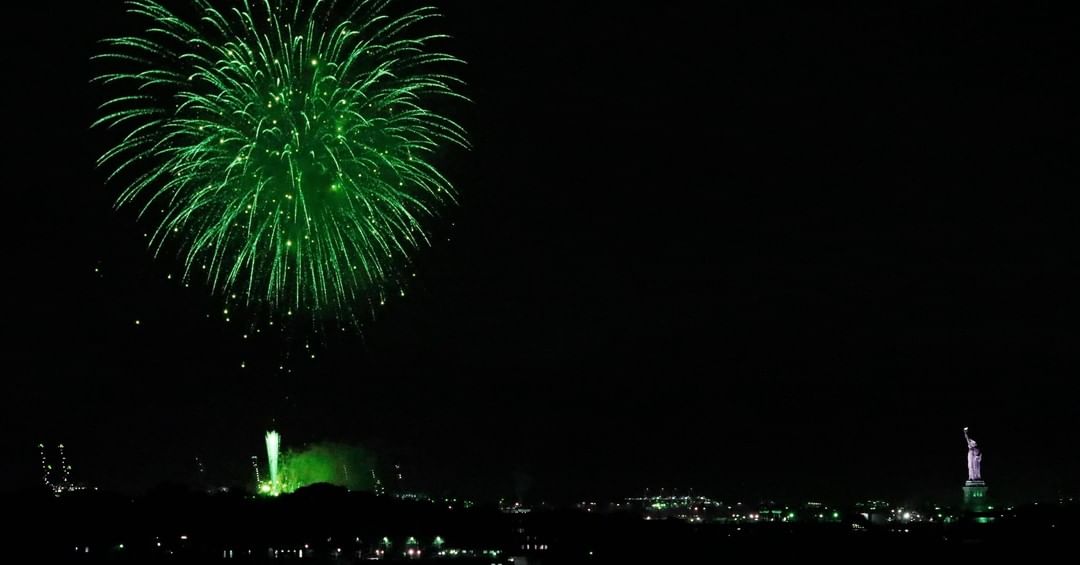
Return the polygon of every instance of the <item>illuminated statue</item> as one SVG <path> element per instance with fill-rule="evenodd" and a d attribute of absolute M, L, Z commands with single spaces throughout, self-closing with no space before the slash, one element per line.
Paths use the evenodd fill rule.
<path fill-rule="evenodd" d="M 964 431 L 968 449 L 967 463 L 968 467 L 968 481 L 982 481 L 981 472 L 981 460 L 982 458 L 981 451 L 974 440 L 972 440 L 968 434 L 968 428 L 965 426 Z"/>

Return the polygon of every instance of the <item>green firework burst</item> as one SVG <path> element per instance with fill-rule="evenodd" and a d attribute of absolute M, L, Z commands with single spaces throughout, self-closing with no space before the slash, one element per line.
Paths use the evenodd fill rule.
<path fill-rule="evenodd" d="M 415 248 L 428 242 L 423 222 L 455 199 L 451 184 L 429 160 L 435 151 L 447 145 L 468 146 L 462 127 L 430 106 L 436 97 L 456 97 L 460 81 L 443 69 L 461 60 L 427 48 L 446 36 L 415 31 L 437 15 L 435 8 L 423 7 L 391 15 L 391 0 L 232 0 L 219 10 L 206 0 L 191 0 L 191 16 L 182 17 L 154 0 L 128 0 L 128 11 L 148 21 L 142 35 L 108 39 L 100 56 L 111 68 L 94 79 L 122 91 L 102 105 L 98 124 L 119 131 L 123 138 L 99 159 L 112 181 L 124 183 L 117 206 L 135 205 L 160 220 L 149 241 L 157 254 L 171 241 L 180 252 L 187 278 L 203 272 L 213 290 L 246 297 L 246 303 L 277 311 L 301 309 L 320 317 L 352 318 L 359 307 L 381 299 L 399 278 Z"/>

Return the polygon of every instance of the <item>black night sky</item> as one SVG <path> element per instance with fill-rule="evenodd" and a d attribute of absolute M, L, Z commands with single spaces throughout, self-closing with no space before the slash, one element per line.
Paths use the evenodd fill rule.
<path fill-rule="evenodd" d="M 400 462 L 416 489 L 493 500 L 502 497 L 557 501 L 635 495 L 647 487 L 690 490 L 729 499 L 956 496 L 965 477 L 964 425 L 984 448 L 984 475 L 1000 497 L 1031 498 L 1074 488 L 1080 465 L 1077 449 L 1080 199 L 1077 31 L 1065 15 L 1026 8 L 865 7 L 838 11 L 741 3 L 441 2 L 449 51 L 464 57 L 469 103 L 454 109 L 476 147 L 438 157 L 462 198 L 432 226 L 436 243 L 419 254 L 406 297 L 394 299 L 359 336 L 242 340 L 243 324 L 223 322 L 220 303 L 201 286 L 177 283 L 178 259 L 148 253 L 133 211 L 112 209 L 117 190 L 94 165 L 107 136 L 88 129 L 103 94 L 89 84 L 95 40 L 125 32 L 131 24 L 119 2 L 35 3 L 4 25 L 5 220 L 0 484 L 9 491 L 37 484 L 39 442 L 65 442 L 77 481 L 130 492 L 193 477 L 198 456 L 216 482 L 235 485 L 248 479 L 250 455 L 262 454 L 262 432 L 273 424 L 291 445 L 330 439 L 367 446 L 387 465 Z"/>

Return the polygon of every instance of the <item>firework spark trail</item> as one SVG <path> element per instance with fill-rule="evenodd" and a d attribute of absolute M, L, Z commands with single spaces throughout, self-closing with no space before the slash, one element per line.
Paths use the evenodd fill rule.
<path fill-rule="evenodd" d="M 180 250 L 187 279 L 202 271 L 214 291 L 240 295 L 247 306 L 267 305 L 272 312 L 304 310 L 318 317 L 356 320 L 356 312 L 380 301 L 399 280 L 413 250 L 428 243 L 423 222 L 455 199 L 451 184 L 428 159 L 445 145 L 468 146 L 462 127 L 428 106 L 437 97 L 463 98 L 455 91 L 462 83 L 443 69 L 461 60 L 426 48 L 444 35 L 411 33 L 438 13 L 426 6 L 393 16 L 389 0 L 371 0 L 339 5 L 335 0 L 301 0 L 288 7 L 282 0 L 246 0 L 220 11 L 205 0 L 192 0 L 199 17 L 185 20 L 154 0 L 129 0 L 128 12 L 150 20 L 143 35 L 104 40 L 105 52 L 94 57 L 115 68 L 94 80 L 122 92 L 101 105 L 102 116 L 93 124 L 118 130 L 123 139 L 99 158 L 111 181 L 124 183 L 117 206 L 139 205 L 141 214 L 159 217 L 150 245 L 158 254 L 171 239 Z"/>
<path fill-rule="evenodd" d="M 267 452 L 270 480 L 270 488 L 272 493 L 276 494 L 280 491 L 279 470 L 278 465 L 279 461 L 280 445 L 280 435 L 275 431 L 268 431 L 265 436 L 265 440 Z"/>

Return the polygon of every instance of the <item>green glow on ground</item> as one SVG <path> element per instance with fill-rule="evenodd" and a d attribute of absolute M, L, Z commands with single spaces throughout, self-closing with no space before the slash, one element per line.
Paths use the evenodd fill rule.
<path fill-rule="evenodd" d="M 288 494 L 306 486 L 321 483 L 331 484 L 344 487 L 354 491 L 372 491 L 374 486 L 371 472 L 375 464 L 375 457 L 361 447 L 330 443 L 322 443 L 300 451 L 286 451 L 281 454 L 280 458 L 277 484 L 267 481 L 257 487 L 262 495 Z"/>

